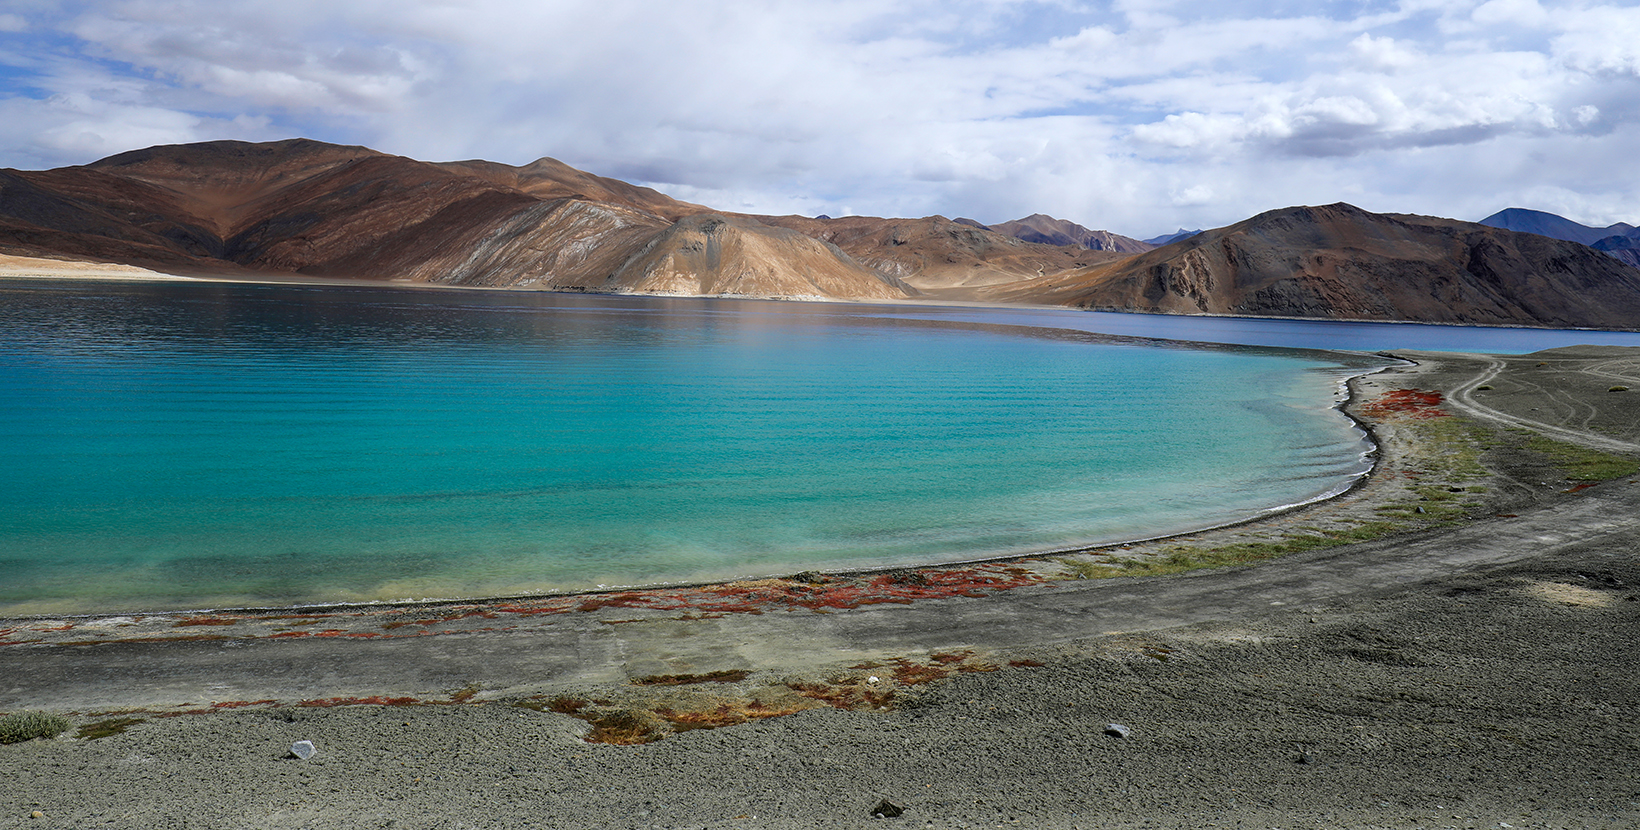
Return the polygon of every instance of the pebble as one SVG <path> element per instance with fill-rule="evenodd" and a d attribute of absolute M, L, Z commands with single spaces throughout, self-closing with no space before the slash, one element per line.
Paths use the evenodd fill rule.
<path fill-rule="evenodd" d="M 1130 734 L 1130 730 L 1127 726 L 1117 723 L 1108 723 L 1104 729 L 1104 734 L 1113 737 L 1126 739 Z"/>
<path fill-rule="evenodd" d="M 316 754 L 317 750 L 313 743 L 307 740 L 304 740 L 293 743 L 290 749 L 290 753 L 297 758 L 304 761 L 308 760 Z"/>

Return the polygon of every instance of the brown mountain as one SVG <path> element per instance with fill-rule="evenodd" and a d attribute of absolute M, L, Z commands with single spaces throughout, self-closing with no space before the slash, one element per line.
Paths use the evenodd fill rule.
<path fill-rule="evenodd" d="M 1132 254 L 1142 253 L 1154 249 L 1155 245 L 1102 230 L 1091 230 L 1076 223 L 1041 214 L 1034 214 L 1025 218 L 988 226 L 992 230 L 1029 242 L 1058 246 L 1073 245 L 1093 250 Z"/>
<path fill-rule="evenodd" d="M 548 158 L 519 168 L 487 162 L 427 163 L 368 150 L 297 139 L 263 144 L 225 142 L 159 147 L 114 156 L 91 165 L 38 172 L 0 171 L 0 252 L 60 256 L 140 265 L 182 272 L 261 272 L 474 285 L 645 292 L 888 299 L 910 296 L 915 289 L 857 263 L 834 247 L 746 218 L 705 220 L 707 208 L 670 199 L 655 191 L 585 173 Z M 689 256 L 696 244 L 703 256 Z"/>
<path fill-rule="evenodd" d="M 928 295 L 967 298 L 973 296 L 975 287 L 1030 279 L 1120 258 L 1121 254 L 1031 243 L 971 223 L 937 216 L 914 219 L 891 219 L 857 216 L 834 219 L 793 216 L 759 216 L 762 223 L 788 228 L 838 247 L 856 261 L 883 274 L 897 278 Z"/>
<path fill-rule="evenodd" d="M 373 151 L 299 139 L 259 144 L 232 141 L 158 147 L 113 156 L 90 165 L 43 171 L 0 170 L 0 253 L 128 264 L 176 273 L 292 274 L 460 285 L 616 292 L 870 299 L 928 296 L 1172 313 L 1208 313 L 1529 325 L 1640 328 L 1640 270 L 1579 244 L 1444 218 L 1371 214 L 1345 204 L 1279 210 L 1135 255 L 1026 241 L 967 220 L 727 215 L 545 158 L 518 168 L 479 160 L 433 164 Z M 1080 226 L 1036 215 L 1020 221 L 1043 232 L 1074 234 Z"/>
<path fill-rule="evenodd" d="M 1569 327 L 1640 328 L 1640 272 L 1583 245 L 1465 222 L 1421 216 L 1373 214 L 1343 203 L 1320 207 L 1296 207 L 1268 212 L 1228 227 L 1209 231 L 1126 260 L 986 290 L 987 298 L 998 301 L 1060 304 L 1090 308 L 1186 314 L 1203 313 Z"/>

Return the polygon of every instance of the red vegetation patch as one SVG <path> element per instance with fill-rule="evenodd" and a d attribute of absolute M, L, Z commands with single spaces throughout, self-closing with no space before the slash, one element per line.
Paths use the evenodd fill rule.
<path fill-rule="evenodd" d="M 175 623 L 173 627 L 204 626 L 229 626 L 237 624 L 240 620 L 236 618 L 212 617 L 195 617 L 182 620 Z"/>
<path fill-rule="evenodd" d="M 915 685 L 943 679 L 951 675 L 954 669 L 940 666 L 910 663 L 909 661 L 899 660 L 893 674 L 895 681 L 904 685 Z"/>
<path fill-rule="evenodd" d="M 787 686 L 800 695 L 840 709 L 888 708 L 894 697 L 894 687 L 886 684 L 881 688 L 864 686 L 857 684 L 833 684 L 805 682 L 787 683 Z"/>
<path fill-rule="evenodd" d="M 740 724 L 748 722 L 752 717 L 749 713 L 726 704 L 722 704 L 714 710 L 680 712 L 666 708 L 655 709 L 655 714 L 671 724 L 674 732 L 681 732 L 697 729 L 707 729 Z"/>
<path fill-rule="evenodd" d="M 1409 389 L 1399 389 L 1385 393 L 1375 400 L 1362 405 L 1359 409 L 1360 413 L 1371 418 L 1382 420 L 1398 415 L 1416 419 L 1426 419 L 1450 415 L 1439 408 L 1444 399 L 1440 392 Z"/>
<path fill-rule="evenodd" d="M 233 709 L 257 706 L 270 706 L 277 705 L 277 701 L 270 699 L 253 701 L 236 701 L 218 702 L 211 704 L 211 708 L 217 710 Z"/>
<path fill-rule="evenodd" d="M 315 708 L 327 708 L 339 706 L 364 705 L 397 706 L 409 706 L 421 703 L 416 697 L 387 697 L 378 695 L 365 697 L 336 697 L 303 701 L 295 705 L 302 707 Z"/>
<path fill-rule="evenodd" d="M 431 618 L 407 620 L 398 620 L 386 623 L 380 627 L 390 630 L 412 625 L 429 626 L 475 617 L 487 619 L 493 619 L 497 617 L 495 610 L 480 608 L 469 608 L 467 609 L 453 609 Z"/>
<path fill-rule="evenodd" d="M 648 600 L 643 594 L 628 592 L 591 597 L 585 600 L 579 605 L 578 610 L 587 612 L 594 611 L 604 608 L 637 608 L 648 607 Z"/>
<path fill-rule="evenodd" d="M 751 673 L 746 670 L 720 670 L 701 674 L 657 675 L 638 678 L 631 681 L 632 685 L 647 686 L 663 686 L 686 685 L 704 683 L 735 683 L 745 680 Z"/>

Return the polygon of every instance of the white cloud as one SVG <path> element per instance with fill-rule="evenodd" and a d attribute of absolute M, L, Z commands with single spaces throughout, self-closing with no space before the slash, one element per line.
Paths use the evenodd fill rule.
<path fill-rule="evenodd" d="M 26 80 L 0 106 L 0 164 L 75 163 L 145 144 L 224 137 L 258 139 L 300 134 L 434 160 L 481 157 L 519 164 L 547 154 L 598 173 L 649 183 L 683 198 L 754 212 L 968 215 L 992 222 L 1040 211 L 1134 235 L 1232 221 L 1280 205 L 1353 199 L 1370 208 L 1483 217 L 1479 202 L 1564 189 L 1587 194 L 1585 216 L 1636 202 L 1638 184 L 1582 172 L 1582 158 L 1620 158 L 1640 116 L 1640 10 L 1568 0 L 1301 2 L 1282 0 L 1055 0 L 781 0 L 757 5 L 649 0 L 488 0 L 457 4 L 434 0 L 106 0 L 60 4 L 21 0 L 28 33 L 0 34 L 0 63 L 19 67 Z"/>
<path fill-rule="evenodd" d="M 1604 72 L 1640 75 L 1640 8 L 1597 7 L 1573 16 L 1562 25 L 1563 32 L 1552 41 L 1554 54 L 1572 68 L 1586 72 Z"/>
<path fill-rule="evenodd" d="M 1477 23 L 1485 25 L 1508 24 L 1523 26 L 1539 26 L 1549 21 L 1549 13 L 1535 0 L 1489 0 L 1473 10 L 1470 18 Z"/>

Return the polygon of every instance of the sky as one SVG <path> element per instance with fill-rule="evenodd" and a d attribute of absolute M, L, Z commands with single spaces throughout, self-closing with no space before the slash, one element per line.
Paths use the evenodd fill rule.
<path fill-rule="evenodd" d="M 970 217 L 989 225 L 1039 212 L 1141 239 L 1183 228 L 1219 227 L 1280 206 L 1349 202 L 1371 211 L 1479 219 L 1508 206 L 1550 211 L 1595 227 L 1640 218 L 1640 2 L 1529 0 L 1111 0 L 763 0 L 758 3 L 686 0 L 8 0 L 0 9 L 0 167 L 39 169 L 78 164 L 143 146 L 224 139 L 263 141 L 299 136 L 434 161 L 480 158 L 520 165 L 544 156 L 723 210 L 770 214 Z"/>

